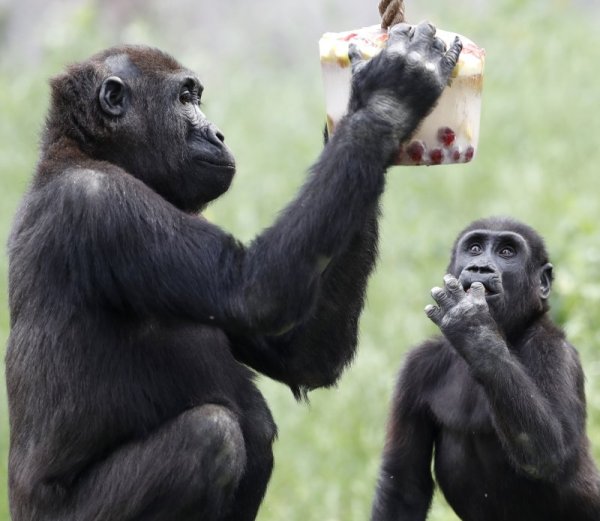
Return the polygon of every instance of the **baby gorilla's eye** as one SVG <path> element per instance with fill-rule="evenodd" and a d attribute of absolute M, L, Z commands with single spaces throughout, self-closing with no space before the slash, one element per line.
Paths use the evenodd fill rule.
<path fill-rule="evenodd" d="M 502 247 L 499 253 L 499 255 L 506 258 L 514 256 L 516 253 L 515 249 L 509 246 L 505 246 L 503 247 Z"/>
<path fill-rule="evenodd" d="M 469 253 L 474 254 L 472 255 L 477 255 L 481 253 L 482 253 L 482 249 L 480 245 L 476 243 L 471 245 L 470 245 L 468 249 Z"/>

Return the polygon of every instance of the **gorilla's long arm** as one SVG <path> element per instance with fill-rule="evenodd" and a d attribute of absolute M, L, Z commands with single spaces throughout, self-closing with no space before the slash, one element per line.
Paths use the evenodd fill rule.
<path fill-rule="evenodd" d="M 534 346 L 523 346 L 523 350 L 540 358 L 526 361 L 527 366 L 537 368 L 529 371 L 509 353 L 498 357 L 491 342 L 483 342 L 468 369 L 451 353 L 454 348 L 443 339 L 433 338 L 412 351 L 399 377 L 390 413 L 387 433 L 372 511 L 372 521 L 425 521 L 432 497 L 431 461 L 435 443 L 444 440 L 443 448 L 436 444 L 437 458 L 447 461 L 460 460 L 460 469 L 469 469 L 467 476 L 439 473 L 437 477 L 443 488 L 447 482 L 457 479 L 465 487 L 461 504 L 469 504 L 469 480 L 477 481 L 481 468 L 469 454 L 454 444 L 454 437 L 466 436 L 482 461 L 491 468 L 497 463 L 499 454 L 491 449 L 488 441 L 478 442 L 478 437 L 489 441 L 489 434 L 485 420 L 488 411 L 477 398 L 469 399 L 473 384 L 470 373 L 484 389 L 493 427 L 512 466 L 520 474 L 536 481 L 560 483 L 566 479 L 584 437 L 585 415 L 583 393 L 583 376 L 573 348 L 567 344 L 557 345 L 556 338 L 562 338 L 560 333 L 550 322 L 546 322 L 530 336 Z M 464 409 L 453 408 L 457 396 L 467 404 Z M 501 484 L 503 479 L 514 479 L 514 473 L 496 478 Z"/>
<path fill-rule="evenodd" d="M 300 193 L 275 223 L 246 248 L 216 226 L 175 209 L 141 182 L 114 166 L 78 157 L 79 170 L 73 169 L 33 193 L 27 214 L 35 219 L 35 231 L 31 237 L 42 251 L 53 227 L 58 226 L 65 231 L 65 263 L 80 282 L 80 299 L 103 292 L 107 305 L 142 317 L 172 313 L 173 317 L 215 324 L 231 334 L 274 334 L 306 322 L 318 306 L 334 308 L 349 297 L 350 328 L 360 307 L 367 268 L 360 268 L 357 296 L 343 294 L 318 301 L 321 286 L 335 287 L 337 281 L 347 277 L 339 266 L 341 256 L 348 253 L 351 241 L 371 217 L 384 184 L 384 174 L 398 145 L 410 135 L 443 88 L 460 52 L 459 42 L 447 54 L 426 47 L 433 37 L 433 28 L 423 25 L 410 35 L 403 29 L 390 37 L 391 44 L 398 38 L 402 52 L 406 52 L 406 41 L 412 38 L 420 52 L 433 52 L 428 59 L 441 61 L 437 72 L 425 68 L 413 76 L 418 86 L 399 85 L 395 77 L 387 77 L 395 66 L 391 54 L 383 53 L 363 66 L 355 76 L 351 113 L 341 122 L 335 134 L 324 150 Z M 407 91 L 400 93 L 406 101 L 399 104 L 387 90 L 387 82 L 389 87 Z M 382 84 L 373 93 L 372 75 L 379 75 Z M 90 250 L 96 252 L 96 260 L 91 267 L 85 256 Z M 17 228 L 17 233 L 34 225 L 25 219 Z M 331 261 L 330 275 L 321 276 L 322 266 Z M 70 156 L 65 163 L 65 169 L 74 162 Z M 409 67 L 402 62 L 399 67 L 407 72 Z M 45 213 L 40 225 L 36 217 Z M 58 157 L 54 167 L 61 169 Z M 15 308 L 17 314 L 19 306 L 17 296 Z"/>
<path fill-rule="evenodd" d="M 539 352 L 544 361 L 529 363 L 536 371 L 527 370 L 519 359 L 509 349 L 488 309 L 483 285 L 475 282 L 467 295 L 454 277 L 446 276 L 444 289 L 435 287 L 432 293 L 439 307 L 428 306 L 427 313 L 469 365 L 472 374 L 483 387 L 488 398 L 495 429 L 509 458 L 520 471 L 536 479 L 557 480 L 582 437 L 584 430 L 582 402 L 572 391 L 581 387 L 582 376 L 572 355 L 573 350 L 558 331 L 547 321 L 530 334 L 522 348 L 524 352 Z M 557 366 L 566 370 L 555 372 Z M 560 413 L 570 411 L 569 415 Z"/>
<path fill-rule="evenodd" d="M 375 207 L 368 212 L 361 229 L 357 231 L 344 252 L 332 259 L 321 278 L 318 299 L 305 321 L 281 335 L 268 335 L 232 337 L 232 347 L 235 355 L 238 359 L 265 374 L 289 385 L 297 396 L 310 389 L 333 384 L 347 363 L 351 361 L 356 349 L 358 332 L 358 319 L 363 306 L 368 277 L 373 269 L 377 252 L 378 227 L 377 216 L 379 210 Z"/>
<path fill-rule="evenodd" d="M 442 376 L 439 368 L 444 366 L 444 358 L 437 342 L 429 342 L 423 345 L 422 349 L 433 354 L 436 365 L 429 364 L 429 357 L 411 354 L 400 375 L 393 399 L 387 427 L 387 433 L 372 511 L 371 519 L 375 521 L 425 521 L 433 496 L 434 484 L 431 472 L 431 461 L 434 447 L 435 427 L 428 410 L 418 398 L 425 394 L 422 382 L 426 380 L 435 381 Z"/>
<path fill-rule="evenodd" d="M 361 113 L 338 132 L 326 149 L 300 194 L 275 223 L 246 248 L 227 233 L 200 218 L 188 215 L 174 208 L 142 183 L 116 167 L 84 162 L 82 170 L 74 170 L 54 180 L 32 193 L 23 219 L 17 226 L 16 234 L 31 231 L 29 239 L 37 244 L 40 255 L 52 247 L 50 230 L 57 226 L 65 232 L 64 256 L 56 261 L 69 268 L 80 289 L 82 301 L 102 291 L 108 305 L 143 317 L 167 313 L 221 326 L 226 331 L 278 332 L 305 319 L 320 291 L 322 262 L 326 259 L 336 259 L 348 246 L 381 193 L 389 157 L 382 156 L 378 142 L 387 138 L 367 131 L 368 126 L 379 122 L 373 117 Z M 91 265 L 84 255 L 94 250 L 95 260 Z M 391 131 L 387 137 L 391 151 L 395 138 Z M 46 266 L 50 270 L 61 270 L 56 266 Z"/>
<path fill-rule="evenodd" d="M 308 390 L 334 383 L 345 365 L 351 361 L 356 350 L 358 331 L 358 320 L 364 303 L 367 281 L 376 261 L 378 242 L 378 206 L 374 205 L 368 212 L 360 228 L 340 255 L 330 260 L 321 278 L 319 295 L 313 310 L 305 321 L 284 334 L 272 336 L 265 335 L 236 338 L 232 335 L 232 348 L 238 360 L 271 377 L 288 384 L 296 396 L 300 397 Z M 325 126 L 324 133 L 324 144 L 329 143 L 329 134 Z"/>

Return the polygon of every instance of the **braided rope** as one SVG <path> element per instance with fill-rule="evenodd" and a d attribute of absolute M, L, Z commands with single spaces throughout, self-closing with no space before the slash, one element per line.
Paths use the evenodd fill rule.
<path fill-rule="evenodd" d="M 403 0 L 380 0 L 379 7 L 379 11 L 382 18 L 382 28 L 386 29 L 394 25 L 405 21 L 405 8 Z"/>

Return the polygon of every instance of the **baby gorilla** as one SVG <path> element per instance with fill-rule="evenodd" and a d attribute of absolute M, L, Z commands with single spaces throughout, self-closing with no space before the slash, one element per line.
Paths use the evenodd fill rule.
<path fill-rule="evenodd" d="M 444 336 L 430 339 L 411 352 L 400 375 L 393 404 L 372 516 L 372 521 L 421 521 L 426 518 L 433 492 L 431 461 L 433 455 L 436 478 L 448 502 L 463 521 L 597 521 L 600 517 L 600 477 L 591 456 L 585 429 L 586 409 L 584 391 L 584 378 L 577 352 L 547 315 L 553 273 L 542 238 L 530 227 L 509 219 L 490 218 L 473 222 L 458 236 L 444 281 L 445 287 L 431 290 L 437 305 L 425 308 L 428 316 L 440 329 Z"/>

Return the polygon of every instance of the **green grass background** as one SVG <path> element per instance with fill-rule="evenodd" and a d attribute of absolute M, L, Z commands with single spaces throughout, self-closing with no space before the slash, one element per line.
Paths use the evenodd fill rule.
<path fill-rule="evenodd" d="M 480 150 L 472 165 L 390 169 L 384 198 L 380 262 L 370 284 L 368 301 L 361 323 L 360 349 L 356 361 L 335 389 L 312 392 L 310 406 L 295 403 L 287 388 L 263 378 L 259 380 L 280 429 L 275 447 L 276 467 L 258 519 L 298 521 L 354 521 L 367 520 L 382 446 L 388 403 L 396 372 L 408 348 L 436 331 L 423 313 L 432 286 L 440 283 L 454 236 L 470 219 L 493 214 L 509 214 L 530 223 L 545 236 L 557 274 L 551 312 L 580 351 L 587 377 L 588 428 L 596 459 L 600 461 L 600 203 L 598 180 L 600 176 L 600 21 L 592 12 L 567 1 L 535 1 L 497 0 L 493 3 L 431 0 L 419 10 L 439 26 L 466 34 L 487 49 Z M 263 55 L 250 58 L 246 50 L 222 63 L 210 63 L 210 56 L 202 55 L 217 73 L 205 78 L 205 111 L 224 132 L 238 159 L 239 171 L 230 192 L 208 209 L 207 216 L 246 241 L 268 225 L 300 186 L 306 170 L 322 148 L 323 98 L 315 38 L 297 41 L 307 48 L 305 59 L 286 64 Z M 48 102 L 47 77 L 71 62 L 112 43 L 95 28 L 95 9 L 87 5 L 65 24 L 60 41 L 45 46 L 42 66 L 24 68 L 7 58 L 0 69 L 0 243 L 6 243 L 12 216 L 35 165 L 38 134 Z M 2 375 L 0 390 L 0 521 L 9 520 L 6 487 L 8 424 L 5 387 Z M 7 302 L 7 258 L 0 255 L 0 354 L 9 332 Z M 457 520 L 440 495 L 436 495 L 430 516 L 433 521 Z M 201 65 L 192 45 L 176 55 L 196 68 Z M 143 41 L 158 45 L 161 39 L 148 30 Z"/>

